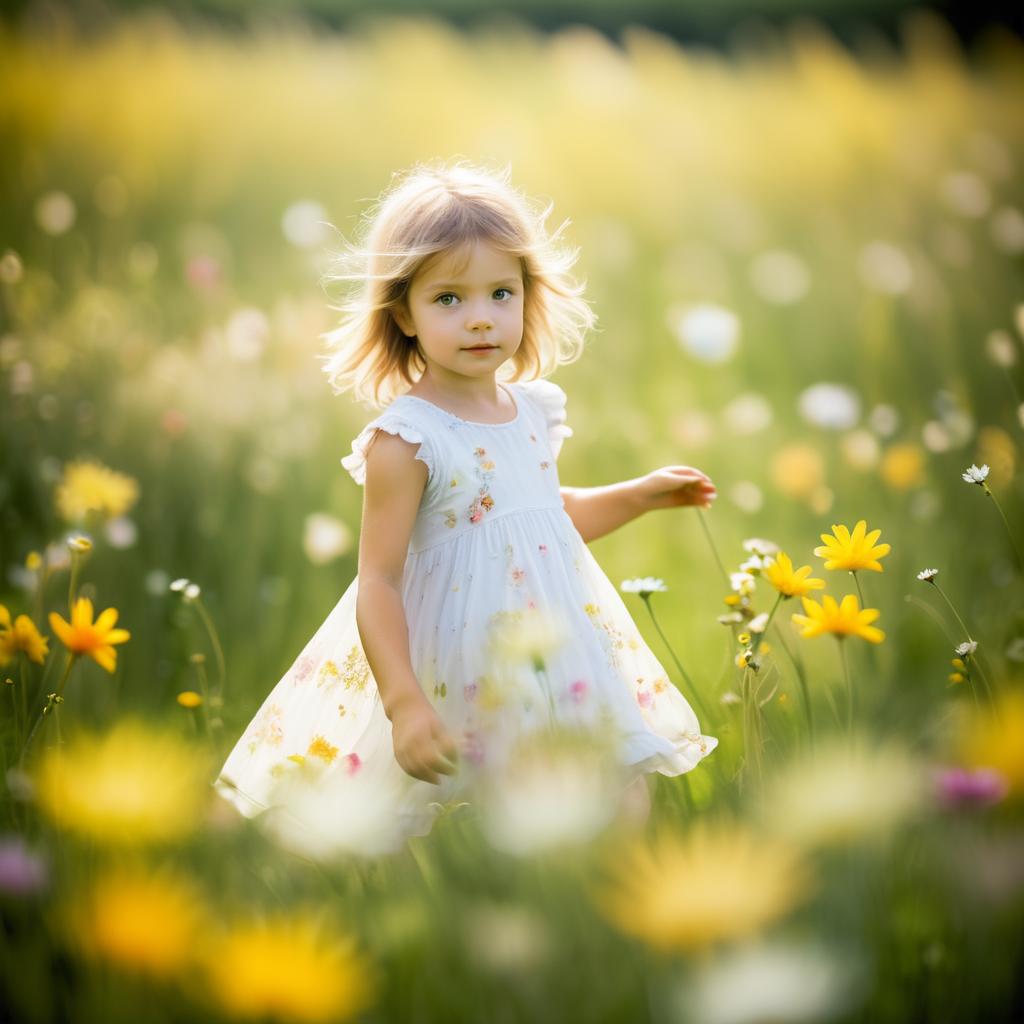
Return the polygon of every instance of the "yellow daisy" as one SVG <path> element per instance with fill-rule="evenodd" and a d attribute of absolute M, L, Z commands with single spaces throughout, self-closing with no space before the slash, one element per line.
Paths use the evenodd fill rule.
<path fill-rule="evenodd" d="M 139 491 L 137 482 L 131 477 L 117 472 L 94 460 L 79 460 L 66 465 L 55 495 L 57 508 L 64 519 L 69 522 L 81 521 L 92 511 L 104 517 L 114 518 L 124 514 L 137 500 Z"/>
<path fill-rule="evenodd" d="M 123 643 L 131 637 L 127 630 L 113 628 L 118 616 L 118 611 L 110 607 L 100 614 L 99 618 L 93 621 L 93 605 L 89 598 L 79 597 L 72 610 L 70 625 L 57 612 L 51 612 L 49 618 L 51 627 L 68 650 L 77 655 L 87 654 L 111 674 L 115 670 L 116 654 L 112 645 Z"/>
<path fill-rule="evenodd" d="M 24 652 L 29 659 L 39 664 L 43 663 L 48 652 L 48 639 L 42 636 L 32 620 L 27 615 L 21 614 L 12 622 L 9 610 L 0 604 L 0 666 L 8 665 L 18 651 Z"/>
<path fill-rule="evenodd" d="M 806 615 L 794 614 L 791 620 L 801 627 L 801 636 L 808 638 L 830 633 L 838 636 L 855 635 L 874 643 L 881 643 L 885 637 L 884 631 L 870 625 L 881 613 L 876 609 L 860 609 L 856 595 L 846 595 L 839 604 L 829 595 L 823 595 L 822 604 L 806 596 L 801 598 Z"/>
<path fill-rule="evenodd" d="M 822 534 L 821 538 L 825 545 L 814 548 L 814 554 L 826 559 L 825 570 L 844 570 L 855 571 L 866 569 L 879 572 L 883 571 L 879 559 L 890 553 L 891 547 L 888 543 L 875 546 L 881 532 L 878 528 L 867 534 L 866 520 L 859 520 L 851 534 L 845 525 L 833 525 L 831 534 Z"/>
<path fill-rule="evenodd" d="M 804 596 L 808 591 L 825 589 L 825 580 L 809 577 L 812 570 L 810 566 L 804 566 L 795 570 L 788 555 L 780 551 L 773 562 L 762 572 L 765 577 L 784 597 Z"/>
<path fill-rule="evenodd" d="M 694 951 L 719 942 L 753 935 L 790 911 L 811 888 L 811 870 L 795 847 L 786 842 L 759 837 L 741 825 L 697 823 L 687 835 L 665 832 L 651 842 L 637 841 L 616 857 L 608 884 L 593 894 L 596 905 L 618 928 L 661 950 Z"/>
<path fill-rule="evenodd" d="M 70 944 L 83 956 L 112 963 L 121 968 L 156 978 L 170 978 L 181 975 L 192 966 L 196 946 L 211 925 L 200 889 L 189 879 L 168 868 L 149 869 L 137 865 L 110 868 L 58 913 L 62 932 Z"/>
<path fill-rule="evenodd" d="M 355 1016 L 371 1004 L 377 981 L 372 964 L 359 954 L 351 937 L 338 933 L 324 924 L 323 916 L 306 910 L 287 915 L 281 913 L 253 923 L 237 925 L 211 944 L 204 960 L 205 973 L 214 998 L 229 1015 L 257 1018 L 271 1017 L 301 1022 L 339 1021 Z"/>

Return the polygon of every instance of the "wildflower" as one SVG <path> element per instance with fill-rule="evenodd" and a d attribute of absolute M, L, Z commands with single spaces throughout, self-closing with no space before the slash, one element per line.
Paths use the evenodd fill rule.
<path fill-rule="evenodd" d="M 183 591 L 183 599 L 186 603 L 190 603 L 199 598 L 201 591 L 199 585 L 193 582 L 189 582 L 185 587 Z"/>
<path fill-rule="evenodd" d="M 726 625 L 736 625 L 741 623 L 744 621 L 744 617 L 738 612 L 730 612 L 717 617 L 717 621 L 721 624 Z"/>
<path fill-rule="evenodd" d="M 56 489 L 55 499 L 58 510 L 66 521 L 71 522 L 83 519 L 92 511 L 106 518 L 115 518 L 122 515 L 135 504 L 139 493 L 138 484 L 133 478 L 114 471 L 94 460 L 70 462 L 65 468 L 62 478 Z"/>
<path fill-rule="evenodd" d="M 794 614 L 791 620 L 801 627 L 801 636 L 809 638 L 828 633 L 838 636 L 855 635 L 874 643 L 882 643 L 885 635 L 883 631 L 870 625 L 881 613 L 876 609 L 859 609 L 857 595 L 846 595 L 839 604 L 829 595 L 824 595 L 822 604 L 808 597 L 801 598 L 806 615 Z"/>
<path fill-rule="evenodd" d="M 205 758 L 174 733 L 154 730 L 133 719 L 123 719 L 103 735 L 81 732 L 58 750 L 46 750 L 32 774 L 39 807 L 57 826 L 102 843 L 128 845 L 177 840 L 197 827 L 207 790 Z"/>
<path fill-rule="evenodd" d="M 955 767 L 938 772 L 935 782 L 937 794 L 941 803 L 949 808 L 972 806 L 982 806 L 997 803 L 1005 797 L 1008 791 L 1007 781 L 999 772 L 985 768 L 970 771 Z"/>
<path fill-rule="evenodd" d="M 774 562 L 774 556 L 763 556 L 755 554 L 739 565 L 739 570 L 754 576 L 758 575 Z"/>
<path fill-rule="evenodd" d="M 730 574 L 730 585 L 733 591 L 743 597 L 751 596 L 755 591 L 756 583 L 754 576 L 747 572 L 734 572 Z"/>
<path fill-rule="evenodd" d="M 38 892 L 46 886 L 49 875 L 49 867 L 46 860 L 32 851 L 21 836 L 10 834 L 0 840 L 0 894 L 25 896 Z"/>
<path fill-rule="evenodd" d="M 962 475 L 962 478 L 965 482 L 979 485 L 983 485 L 989 474 L 989 465 L 976 466 L 972 464 Z"/>
<path fill-rule="evenodd" d="M 609 861 L 608 882 L 592 894 L 597 907 L 618 928 L 663 951 L 704 949 L 717 943 L 754 935 L 789 912 L 805 895 L 812 885 L 811 869 L 796 848 L 787 843 L 758 837 L 741 825 L 711 825 L 699 820 L 686 835 L 665 831 L 651 841 L 636 841 Z"/>
<path fill-rule="evenodd" d="M 931 569 L 925 569 L 917 574 L 917 579 L 924 582 L 932 583 L 938 574 L 938 569 L 933 568 Z"/>
<path fill-rule="evenodd" d="M 93 622 L 93 605 L 89 598 L 79 597 L 72 610 L 70 625 L 57 612 L 51 612 L 49 618 L 51 627 L 65 646 L 76 656 L 87 654 L 109 673 L 113 673 L 116 663 L 116 654 L 112 645 L 123 643 L 131 637 L 127 630 L 113 628 L 118 616 L 118 611 L 112 607 L 107 609 Z"/>
<path fill-rule="evenodd" d="M 961 658 L 969 658 L 973 656 L 978 646 L 977 641 L 969 640 L 958 645 L 955 649 L 956 655 Z"/>
<path fill-rule="evenodd" d="M 748 628 L 750 632 L 759 634 L 764 632 L 767 627 L 769 619 L 769 613 L 763 612 L 751 619 L 748 624 Z"/>
<path fill-rule="evenodd" d="M 961 672 L 957 671 L 948 675 L 948 681 L 952 684 L 958 684 L 964 682 L 965 676 Z"/>
<path fill-rule="evenodd" d="M 29 616 L 22 614 L 12 621 L 9 610 L 0 604 L 0 666 L 8 665 L 18 651 L 24 652 L 29 659 L 39 664 L 43 663 L 48 652 L 48 639 L 42 636 Z"/>
<path fill-rule="evenodd" d="M 218 938 L 209 943 L 203 957 L 203 970 L 214 998 L 228 1015 L 262 1019 L 270 1017 L 310 1023 L 339 1021 L 356 1016 L 370 1005 L 378 982 L 370 963 L 359 954 L 351 937 L 333 930 L 319 911 L 303 910 L 296 912 L 276 912 L 260 920 L 231 926 Z"/>
<path fill-rule="evenodd" d="M 974 713 L 968 721 L 966 727 L 957 731 L 958 747 L 956 759 L 962 767 L 973 769 L 986 768 L 997 772 L 1006 780 L 1010 793 L 1019 798 L 1024 792 L 1024 695 L 1018 690 L 1006 690 L 997 699 L 996 707 L 989 711 Z"/>
<path fill-rule="evenodd" d="M 178 578 L 170 583 L 169 588 L 172 592 L 179 592 L 183 591 L 190 581 L 186 578 Z"/>
<path fill-rule="evenodd" d="M 186 708 L 196 708 L 202 704 L 202 696 L 195 691 L 187 690 L 178 694 L 176 699 L 178 704 Z"/>
<path fill-rule="evenodd" d="M 70 944 L 84 956 L 109 962 L 119 967 L 155 978 L 178 977 L 192 967 L 194 951 L 211 924 L 202 894 L 193 881 L 169 868 L 122 867 L 109 869 L 59 913 L 61 928 Z"/>
<path fill-rule="evenodd" d="M 647 577 L 626 580 L 621 583 L 620 588 L 624 593 L 635 593 L 645 600 L 654 592 L 667 592 L 668 589 L 663 580 L 659 578 Z"/>
<path fill-rule="evenodd" d="M 882 566 L 878 560 L 888 554 L 892 547 L 888 544 L 875 545 L 882 532 L 877 529 L 867 534 L 866 520 L 859 520 L 854 529 L 852 535 L 845 525 L 832 525 L 832 535 L 824 534 L 820 535 L 825 545 L 814 548 L 814 554 L 826 559 L 825 570 L 845 569 L 851 571 L 866 569 L 881 572 Z"/>
<path fill-rule="evenodd" d="M 772 541 L 759 538 L 748 538 L 742 542 L 743 549 L 749 553 L 762 557 L 774 555 L 779 551 L 779 546 Z"/>
<path fill-rule="evenodd" d="M 751 638 L 749 633 L 743 632 L 745 633 L 741 633 L 737 636 L 737 640 L 740 644 L 745 645 L 749 644 Z"/>
<path fill-rule="evenodd" d="M 73 535 L 68 537 L 66 542 L 69 550 L 74 553 L 86 553 L 92 550 L 93 545 L 91 539 L 84 535 Z"/>
<path fill-rule="evenodd" d="M 812 571 L 811 566 L 804 566 L 798 569 L 794 570 L 791 559 L 783 552 L 779 552 L 774 562 L 765 572 L 765 577 L 780 594 L 787 598 L 804 595 L 812 590 L 824 589 L 826 584 L 822 579 L 809 578 Z"/>
<path fill-rule="evenodd" d="M 564 626 L 548 614 L 542 614 L 538 609 L 527 609 L 523 611 L 503 613 L 492 616 L 492 627 L 491 643 L 494 655 L 506 663 L 525 662 L 531 663 L 535 668 L 543 668 L 546 660 L 551 653 L 561 646 L 566 638 Z"/>

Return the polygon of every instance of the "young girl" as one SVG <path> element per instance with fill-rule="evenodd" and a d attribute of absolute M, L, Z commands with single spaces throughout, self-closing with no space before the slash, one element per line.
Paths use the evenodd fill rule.
<path fill-rule="evenodd" d="M 327 335 L 334 350 L 325 367 L 333 388 L 386 408 L 358 434 L 342 464 L 364 491 L 357 577 L 263 705 L 225 762 L 215 787 L 249 817 L 284 799 L 273 785 L 291 762 L 322 761 L 322 781 L 358 778 L 392 797 L 403 836 L 426 834 L 444 801 L 465 793 L 475 772 L 501 770 L 520 737 L 567 725 L 612 727 L 619 765 L 643 816 L 649 807 L 646 772 L 674 776 L 691 770 L 717 746 L 641 637 L 616 590 L 585 545 L 649 510 L 690 505 L 708 508 L 717 494 L 707 475 L 687 466 L 669 466 L 621 483 L 591 488 L 561 488 L 555 464 L 568 428 L 565 392 L 545 378 L 558 364 L 576 359 L 594 316 L 568 272 L 577 254 L 559 249 L 543 227 L 551 207 L 537 213 L 507 178 L 460 162 L 445 166 L 419 165 L 400 178 L 377 206 L 354 272 L 337 278 L 362 280 L 362 290 L 346 304 L 343 325 Z"/>

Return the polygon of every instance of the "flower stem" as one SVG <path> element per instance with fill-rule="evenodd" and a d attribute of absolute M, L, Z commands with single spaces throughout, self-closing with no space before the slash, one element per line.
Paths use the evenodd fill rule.
<path fill-rule="evenodd" d="M 705 721 L 710 722 L 711 717 L 699 692 L 686 672 L 661 628 L 656 618 L 650 601 L 650 597 L 641 595 L 647 608 L 655 628 L 669 652 L 678 670 L 698 704 Z"/>
<path fill-rule="evenodd" d="M 48 717 L 50 712 L 62 698 L 63 690 L 78 656 L 69 652 L 67 661 L 63 675 L 58 685 L 57 691 L 50 694 L 41 715 L 36 720 L 22 750 L 19 760 L 19 767 L 24 767 L 25 762 L 33 743 L 35 737 L 41 725 Z"/>
<path fill-rule="evenodd" d="M 857 590 L 861 608 L 865 608 L 865 602 L 858 574 L 856 571 L 851 571 L 851 575 L 853 576 Z"/>
<path fill-rule="evenodd" d="M 218 695 L 223 699 L 226 676 L 226 667 L 223 652 L 216 629 L 201 600 L 197 597 L 195 604 L 210 638 L 218 663 L 219 683 L 217 691 Z"/>
<path fill-rule="evenodd" d="M 1002 519 L 1019 570 L 1024 570 L 1024 562 L 1016 545 L 1013 535 L 1007 519 L 1000 504 L 991 490 L 987 483 L 983 481 L 982 486 L 985 493 L 994 503 Z"/>
<path fill-rule="evenodd" d="M 730 577 L 721 559 L 701 509 L 697 508 L 696 510 L 698 518 L 719 569 L 727 586 L 730 586 Z"/>
<path fill-rule="evenodd" d="M 847 694 L 847 727 L 848 737 L 852 738 L 854 715 L 854 694 L 849 670 L 848 659 L 846 649 L 844 642 L 844 637 L 837 635 L 836 637 L 839 649 Z"/>
<path fill-rule="evenodd" d="M 970 631 L 952 603 L 942 588 L 932 579 L 931 583 L 940 594 L 952 612 L 968 641 L 973 641 Z"/>

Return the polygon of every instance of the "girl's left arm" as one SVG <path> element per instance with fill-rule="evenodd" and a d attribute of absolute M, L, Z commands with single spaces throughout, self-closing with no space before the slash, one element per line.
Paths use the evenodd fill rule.
<path fill-rule="evenodd" d="M 694 467 L 676 465 L 659 468 L 641 477 L 598 487 L 585 488 L 561 487 L 560 492 L 567 512 L 584 541 L 589 542 L 607 534 L 644 513 L 655 509 L 691 506 L 709 509 L 718 492 L 708 476 Z"/>

